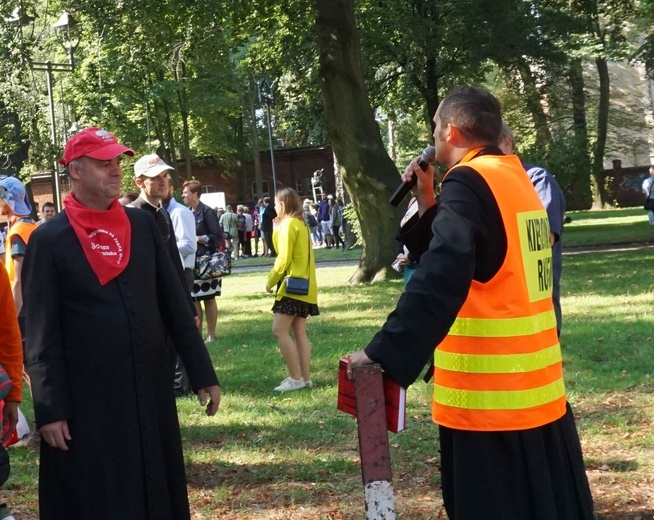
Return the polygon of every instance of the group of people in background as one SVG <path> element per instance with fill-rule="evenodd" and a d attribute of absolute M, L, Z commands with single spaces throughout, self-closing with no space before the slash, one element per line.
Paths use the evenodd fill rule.
<path fill-rule="evenodd" d="M 251 212 L 248 206 L 238 204 L 234 213 L 233 206 L 228 205 L 224 208 L 216 208 L 219 224 L 223 232 L 227 248 L 235 260 L 261 256 L 266 257 L 272 257 L 276 256 L 275 250 L 272 244 L 272 222 L 276 217 L 274 206 L 270 204 L 270 197 L 260 199 Z M 259 255 L 259 241 L 262 241 L 262 251 Z M 251 245 L 254 239 L 254 251 Z"/>
<path fill-rule="evenodd" d="M 321 193 L 321 201 L 315 202 L 310 199 L 305 199 L 303 205 L 303 217 L 311 231 L 313 243 L 313 247 L 317 248 L 324 247 L 327 249 L 339 249 L 346 250 L 346 241 L 341 234 L 341 230 L 345 234 L 349 232 L 345 226 L 346 222 L 343 213 L 344 207 L 343 200 L 339 198 L 335 199 L 331 194 Z"/>

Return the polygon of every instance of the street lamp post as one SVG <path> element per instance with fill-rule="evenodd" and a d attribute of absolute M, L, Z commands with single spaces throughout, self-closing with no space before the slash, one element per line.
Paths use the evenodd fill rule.
<path fill-rule="evenodd" d="M 57 137 L 53 90 L 53 72 L 74 72 L 74 52 L 77 45 L 72 42 L 71 31 L 77 24 L 74 18 L 65 10 L 53 26 L 55 30 L 62 35 L 60 42 L 68 54 L 68 63 L 54 63 L 50 61 L 37 62 L 27 59 L 31 69 L 46 72 L 47 89 L 48 93 L 51 139 L 53 146 L 57 148 Z M 21 48 L 23 44 L 22 37 L 22 27 L 34 22 L 34 18 L 25 14 L 22 7 L 18 7 L 6 22 L 18 26 Z M 55 157 L 53 164 L 52 185 L 54 197 L 54 203 L 58 211 L 62 210 L 62 205 L 59 178 L 59 165 Z"/>
<path fill-rule="evenodd" d="M 273 100 L 273 87 L 266 78 L 261 78 L 263 79 L 256 80 L 258 95 L 260 102 L 264 102 L 266 106 L 268 135 L 270 146 L 271 166 L 273 182 L 273 193 L 277 193 L 276 175 L 273 142 L 270 106 Z"/>

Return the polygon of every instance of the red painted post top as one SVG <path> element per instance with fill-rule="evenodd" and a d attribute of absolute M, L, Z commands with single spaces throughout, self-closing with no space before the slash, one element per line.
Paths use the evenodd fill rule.
<path fill-rule="evenodd" d="M 361 458 L 363 483 L 368 484 L 373 481 L 392 481 L 391 470 L 390 452 L 387 431 L 387 424 L 381 366 L 377 364 L 354 367 L 352 372 L 354 380 L 359 437 L 359 446 Z"/>

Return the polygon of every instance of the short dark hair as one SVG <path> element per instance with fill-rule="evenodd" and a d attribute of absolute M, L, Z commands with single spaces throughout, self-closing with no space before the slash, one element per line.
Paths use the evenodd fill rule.
<path fill-rule="evenodd" d="M 500 103 L 491 93 L 481 87 L 461 86 L 454 89 L 441 103 L 439 110 L 439 116 L 443 127 L 450 123 L 456 126 L 468 139 L 494 145 L 498 143 L 500 133 L 502 129 L 502 115 Z"/>
<path fill-rule="evenodd" d="M 55 207 L 53 203 L 48 201 L 46 202 L 44 202 L 41 207 L 43 209 L 50 207 L 54 209 Z"/>

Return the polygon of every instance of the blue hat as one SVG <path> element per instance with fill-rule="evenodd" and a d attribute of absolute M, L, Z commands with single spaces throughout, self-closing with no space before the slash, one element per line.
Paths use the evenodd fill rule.
<path fill-rule="evenodd" d="M 26 196 L 26 190 L 22 183 L 14 177 L 6 177 L 1 179 L 0 180 L 0 196 L 16 215 L 23 216 L 31 214 L 32 209 Z"/>

